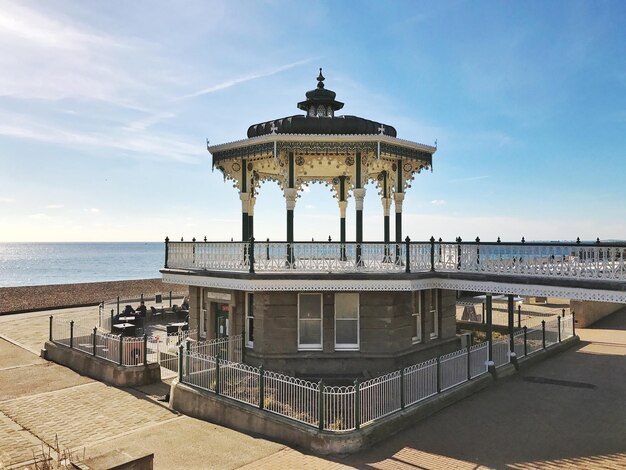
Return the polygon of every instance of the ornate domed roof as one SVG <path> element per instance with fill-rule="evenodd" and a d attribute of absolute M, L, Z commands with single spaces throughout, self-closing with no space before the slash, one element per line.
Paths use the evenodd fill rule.
<path fill-rule="evenodd" d="M 271 134 L 313 134 L 360 135 L 367 134 L 374 135 L 379 134 L 396 137 L 396 130 L 391 126 L 374 121 L 355 116 L 335 116 L 335 111 L 342 109 L 345 104 L 335 100 L 336 93 L 325 88 L 324 83 L 325 78 L 322 74 L 321 68 L 317 79 L 318 83 L 317 88 L 306 93 L 307 100 L 297 103 L 298 108 L 306 111 L 307 115 L 295 115 L 261 123 L 250 126 L 247 133 L 248 138 Z"/>

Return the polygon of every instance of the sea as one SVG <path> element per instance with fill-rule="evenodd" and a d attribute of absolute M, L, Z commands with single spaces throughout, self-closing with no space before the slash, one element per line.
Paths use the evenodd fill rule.
<path fill-rule="evenodd" d="M 113 243 L 103 242 L 101 243 L 0 243 L 0 287 L 8 287 L 124 280 L 156 278 L 160 277 L 159 269 L 164 266 L 164 242 L 123 242 Z"/>

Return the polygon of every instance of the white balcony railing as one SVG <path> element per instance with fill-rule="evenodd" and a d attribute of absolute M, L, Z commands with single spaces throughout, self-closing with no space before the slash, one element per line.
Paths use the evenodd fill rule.
<path fill-rule="evenodd" d="M 385 272 L 394 273 L 435 271 L 439 272 L 482 273 L 500 275 L 619 281 L 626 281 L 626 243 L 519 243 L 437 242 L 432 240 L 428 242 L 383 243 L 375 242 L 354 243 L 326 242 L 166 242 L 166 268 L 171 269 L 246 272 L 297 272 L 320 273 Z"/>

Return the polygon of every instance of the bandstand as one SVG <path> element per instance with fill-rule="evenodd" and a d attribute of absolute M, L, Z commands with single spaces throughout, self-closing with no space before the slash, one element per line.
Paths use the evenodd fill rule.
<path fill-rule="evenodd" d="M 301 376 L 355 378 L 396 369 L 459 348 L 455 320 L 455 291 L 434 288 L 410 274 L 409 267 L 428 246 L 411 246 L 402 234 L 402 211 L 405 193 L 419 172 L 431 169 L 435 147 L 397 138 L 396 129 L 390 125 L 351 115 L 336 115 L 345 106 L 325 86 L 321 68 L 316 89 L 306 92 L 306 99 L 296 105 L 305 113 L 251 125 L 244 140 L 208 147 L 215 168 L 238 190 L 242 206 L 242 242 L 213 242 L 201 241 L 166 243 L 166 265 L 162 272 L 165 281 L 188 285 L 190 290 L 190 326 L 207 339 L 243 333 L 245 340 L 245 358 L 248 363 Z M 302 242 L 294 239 L 294 217 L 299 193 L 310 183 L 325 183 L 338 203 L 340 239 L 326 242 Z M 262 182 L 275 181 L 284 193 L 286 227 L 284 242 L 254 240 L 254 207 Z M 367 183 L 374 183 L 384 210 L 380 242 L 363 242 L 363 205 Z M 352 197 L 356 218 L 356 240 L 346 240 L 346 216 Z M 395 213 L 395 236 L 392 241 L 390 214 L 392 207 Z"/>

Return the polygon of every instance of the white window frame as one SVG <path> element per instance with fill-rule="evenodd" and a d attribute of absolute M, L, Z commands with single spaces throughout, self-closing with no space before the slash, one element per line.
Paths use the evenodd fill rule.
<path fill-rule="evenodd" d="M 420 293 L 419 297 L 420 313 L 423 314 L 427 313 L 433 325 L 433 332 L 430 333 L 430 339 L 434 339 L 438 338 L 438 329 L 439 317 L 438 319 L 439 305 L 438 303 L 439 299 L 439 294 L 438 289 L 428 289 L 431 291 L 431 295 L 434 296 L 434 308 L 427 312 L 425 312 L 425 308 L 423 298 L 425 297 Z"/>
<path fill-rule="evenodd" d="M 417 344 L 422 342 L 422 313 L 421 315 L 422 308 L 421 304 L 422 300 L 422 291 L 414 292 L 414 299 L 413 306 L 412 321 L 416 326 L 417 336 L 412 336 L 412 343 Z"/>
<path fill-rule="evenodd" d="M 250 296 L 253 296 L 254 294 L 250 292 L 245 292 L 245 326 L 246 346 L 252 349 L 254 345 L 254 341 L 250 339 L 250 319 L 253 324 L 255 320 L 254 315 L 254 310 L 252 310 L 253 314 L 252 316 L 249 315 L 250 311 L 250 307 L 249 302 Z"/>
<path fill-rule="evenodd" d="M 345 350 L 358 351 L 360 348 L 360 294 L 357 292 L 347 292 L 345 293 L 336 293 L 335 296 L 334 308 L 335 316 L 335 326 L 334 330 L 335 336 L 335 350 Z M 356 295 L 357 301 L 356 315 L 357 333 L 357 343 L 337 343 L 337 322 L 344 321 L 354 321 L 354 318 L 346 319 L 342 319 L 338 318 L 336 314 L 337 310 L 337 296 L 344 295 L 345 294 Z"/>
<path fill-rule="evenodd" d="M 200 304 L 199 321 L 198 330 L 200 338 L 205 339 L 207 338 L 207 331 L 205 327 L 206 325 L 206 320 L 208 312 L 207 311 L 207 302 L 205 296 L 204 288 L 200 288 Z"/>
<path fill-rule="evenodd" d="M 322 293 L 298 293 L 298 313 L 297 335 L 298 349 L 299 351 L 314 350 L 318 351 L 323 349 L 323 298 Z M 300 325 L 301 321 L 318 321 L 316 320 L 312 320 L 300 319 L 300 299 L 301 295 L 318 295 L 320 298 L 320 317 L 319 321 L 320 325 L 320 344 L 300 344 Z"/>

